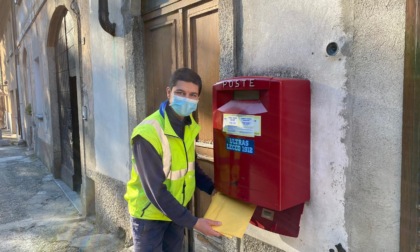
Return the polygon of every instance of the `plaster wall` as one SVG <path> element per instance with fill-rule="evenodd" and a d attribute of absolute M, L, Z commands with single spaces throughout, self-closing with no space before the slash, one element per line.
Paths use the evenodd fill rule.
<path fill-rule="evenodd" d="M 23 104 L 24 100 L 32 105 L 32 118 L 27 119 L 34 128 L 35 143 L 34 147 L 37 154 L 49 168 L 53 166 L 52 143 L 52 134 L 51 107 L 57 106 L 51 102 L 48 78 L 49 68 L 46 50 L 47 50 L 46 39 L 48 37 L 49 17 L 48 9 L 46 5 L 42 5 L 43 1 L 29 1 L 17 6 L 17 41 L 19 48 L 20 55 L 19 68 L 23 68 L 23 52 L 26 51 L 26 69 L 21 69 L 19 81 L 25 80 L 26 83 L 20 83 L 20 86 L 28 89 L 22 90 L 21 111 L 23 116 L 25 113 L 25 108 L 27 104 Z M 32 99 L 24 99 L 24 92 L 31 95 Z M 23 78 L 23 71 L 27 71 L 27 77 Z"/>
<path fill-rule="evenodd" d="M 2 74 L 3 81 L 7 81 L 8 99 L 6 102 L 8 105 L 6 117 L 7 125 L 11 132 L 18 135 L 17 114 L 17 100 L 16 98 L 17 86 L 15 66 L 14 47 L 13 35 L 12 26 L 13 25 L 11 13 L 7 13 L 7 17 L 2 17 L 3 35 L 2 37 L 4 49 L 4 55 L 2 55 L 2 59 L 4 66 Z"/>
<path fill-rule="evenodd" d="M 109 18 L 112 23 L 116 23 L 116 36 L 114 37 L 104 31 L 99 24 L 98 13 L 98 1 L 91 1 L 89 6 L 90 10 L 90 34 L 93 88 L 93 98 L 95 129 L 95 139 L 96 171 L 102 174 L 120 181 L 126 182 L 129 177 L 129 168 L 130 162 L 128 156 L 130 152 L 129 145 L 127 96 L 125 55 L 123 15 L 121 13 L 122 1 L 108 1 L 110 14 Z"/>
<path fill-rule="evenodd" d="M 348 136 L 345 142 L 351 162 L 350 167 L 346 171 L 346 226 L 349 237 L 349 244 L 352 251 L 399 251 L 399 236 L 401 192 L 402 117 L 402 101 L 404 62 L 405 10 L 405 0 L 379 1 L 369 0 L 367 1 L 354 1 L 354 40 L 352 48 L 352 52 L 347 69 L 349 80 L 346 85 L 349 93 L 347 102 L 349 127 L 347 132 Z"/>
<path fill-rule="evenodd" d="M 311 81 L 311 200 L 306 203 L 301 221 L 299 238 L 292 238 L 274 234 L 249 225 L 247 235 L 286 251 L 327 251 L 340 242 L 347 251 L 398 251 L 401 138 L 405 0 L 381 2 L 372 0 L 364 1 L 350 1 L 330 0 L 310 1 L 264 0 L 260 1 L 244 0 L 238 6 L 237 44 L 238 74 L 306 78 Z M 339 49 L 336 55 L 331 56 L 326 53 L 326 46 L 332 42 L 337 43 Z"/>
<path fill-rule="evenodd" d="M 28 34 L 32 41 L 31 49 L 32 53 L 31 62 L 32 67 L 31 70 L 32 81 L 34 85 L 34 94 L 33 113 L 36 126 L 37 135 L 40 140 L 46 142 L 51 142 L 51 113 L 50 109 L 52 104 L 49 102 L 48 95 L 48 83 L 47 79 L 48 67 L 45 51 L 41 49 L 46 47 L 45 42 L 41 40 L 43 38 L 47 36 L 47 30 L 39 35 L 35 29 L 34 34 Z M 43 25 L 47 26 L 48 22 L 37 21 L 34 29 L 39 25 Z"/>
<path fill-rule="evenodd" d="M 18 33 L 21 34 L 26 20 L 28 17 L 29 10 L 32 8 L 34 0 L 26 0 L 28 1 L 23 1 L 19 4 L 21 5 L 16 5 L 16 17 L 17 21 L 16 26 Z"/>

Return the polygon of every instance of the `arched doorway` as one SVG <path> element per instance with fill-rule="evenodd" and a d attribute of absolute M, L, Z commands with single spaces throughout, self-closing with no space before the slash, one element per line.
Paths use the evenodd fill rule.
<path fill-rule="evenodd" d="M 54 149 L 61 150 L 54 154 L 55 163 L 54 172 L 54 176 L 60 179 L 76 192 L 80 192 L 82 181 L 82 176 L 79 125 L 78 79 L 77 62 L 78 58 L 77 41 L 77 26 L 75 21 L 72 16 L 64 6 L 59 6 L 52 18 L 48 44 L 50 48 L 50 53 L 55 64 L 55 71 L 50 75 L 50 79 L 57 81 L 51 83 L 51 96 L 57 97 L 51 103 L 52 108 L 53 140 Z"/>

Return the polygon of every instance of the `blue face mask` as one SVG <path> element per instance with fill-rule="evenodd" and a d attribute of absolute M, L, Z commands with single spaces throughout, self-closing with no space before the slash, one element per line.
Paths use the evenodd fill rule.
<path fill-rule="evenodd" d="M 197 109 L 198 100 L 195 100 L 175 95 L 174 94 L 172 103 L 170 105 L 172 108 L 178 115 L 183 116 L 188 116 Z"/>

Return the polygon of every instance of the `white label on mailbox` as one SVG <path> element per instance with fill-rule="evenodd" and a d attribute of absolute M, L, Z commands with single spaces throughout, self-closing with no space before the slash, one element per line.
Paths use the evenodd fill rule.
<path fill-rule="evenodd" d="M 255 136 L 261 136 L 261 116 L 254 116 L 254 132 Z"/>
<path fill-rule="evenodd" d="M 242 136 L 252 137 L 261 135 L 261 129 L 260 116 L 249 115 L 229 114 L 223 114 L 223 132 L 226 132 L 228 134 Z"/>

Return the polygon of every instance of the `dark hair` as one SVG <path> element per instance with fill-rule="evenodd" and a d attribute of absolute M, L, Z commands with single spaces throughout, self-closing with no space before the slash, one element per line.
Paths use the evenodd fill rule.
<path fill-rule="evenodd" d="M 199 94 L 201 93 L 202 85 L 201 77 L 194 71 L 192 69 L 186 68 L 180 68 L 175 71 L 171 76 L 169 84 L 169 88 L 171 89 L 175 86 L 176 86 L 177 81 L 182 81 L 191 82 L 195 84 L 199 87 Z"/>

